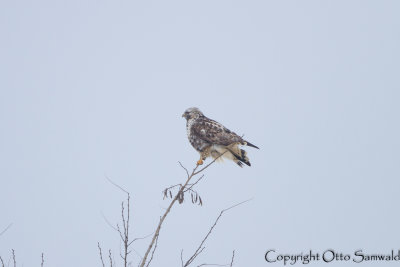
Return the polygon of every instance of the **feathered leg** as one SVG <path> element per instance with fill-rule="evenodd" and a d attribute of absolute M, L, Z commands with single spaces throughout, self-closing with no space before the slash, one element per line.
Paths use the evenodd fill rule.
<path fill-rule="evenodd" d="M 201 153 L 200 151 L 200 158 L 197 162 L 197 165 L 202 165 L 203 163 L 210 154 L 210 147 L 206 147 Z"/>

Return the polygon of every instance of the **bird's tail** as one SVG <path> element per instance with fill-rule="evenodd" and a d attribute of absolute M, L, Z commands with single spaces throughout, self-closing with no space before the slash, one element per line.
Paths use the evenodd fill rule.
<path fill-rule="evenodd" d="M 241 168 L 243 164 L 241 163 L 244 163 L 249 166 L 251 166 L 251 165 L 247 156 L 247 152 L 245 150 L 241 149 L 236 145 L 228 149 L 234 157 L 235 158 L 234 160 Z"/>
<path fill-rule="evenodd" d="M 247 141 L 244 141 L 243 145 L 245 145 L 258 149 L 260 148 Z"/>

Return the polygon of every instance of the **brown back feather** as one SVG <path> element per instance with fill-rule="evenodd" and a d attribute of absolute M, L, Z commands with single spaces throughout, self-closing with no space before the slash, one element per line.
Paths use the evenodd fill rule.
<path fill-rule="evenodd" d="M 205 141 L 211 144 L 215 144 L 220 145 L 227 146 L 233 143 L 239 142 L 243 142 L 243 139 L 235 133 L 231 131 L 225 127 L 221 124 L 204 116 L 200 116 L 195 122 L 192 126 L 191 131 Z"/>

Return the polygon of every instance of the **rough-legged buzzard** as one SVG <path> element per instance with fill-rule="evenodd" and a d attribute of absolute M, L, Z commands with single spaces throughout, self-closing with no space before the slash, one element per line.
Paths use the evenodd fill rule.
<path fill-rule="evenodd" d="M 206 158 L 210 156 L 214 158 L 223 157 L 232 160 L 242 168 L 243 163 L 251 167 L 251 165 L 247 156 L 247 152 L 239 147 L 241 145 L 245 145 L 259 149 L 258 147 L 245 140 L 219 123 L 206 117 L 198 108 L 193 107 L 187 109 L 182 116 L 187 119 L 187 132 L 188 138 L 191 144 L 200 154 L 200 158 L 197 164 L 201 165 Z"/>

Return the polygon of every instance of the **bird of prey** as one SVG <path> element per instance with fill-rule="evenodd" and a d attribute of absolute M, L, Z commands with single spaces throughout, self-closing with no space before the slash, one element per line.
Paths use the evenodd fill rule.
<path fill-rule="evenodd" d="M 245 145 L 259 149 L 258 147 L 245 140 L 219 123 L 206 117 L 198 108 L 194 107 L 187 109 L 182 115 L 187 121 L 186 129 L 188 138 L 191 144 L 200 154 L 200 159 L 196 162 L 200 166 L 206 158 L 211 156 L 215 159 L 219 159 L 223 157 L 234 161 L 238 165 L 242 167 L 243 163 L 251 167 L 251 165 L 247 156 L 247 152 L 239 147 L 241 145 Z"/>

